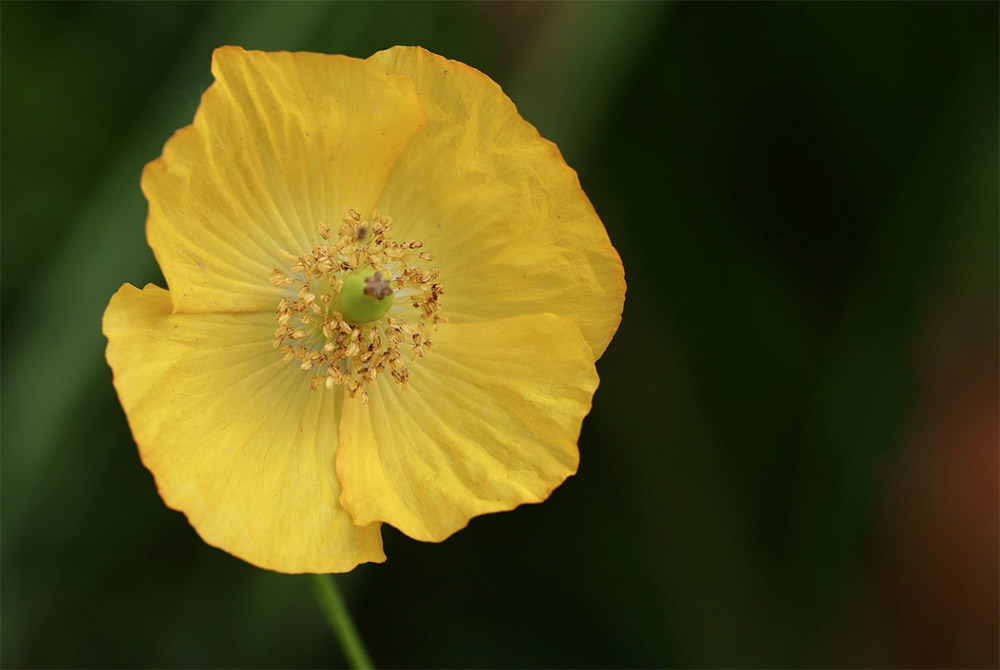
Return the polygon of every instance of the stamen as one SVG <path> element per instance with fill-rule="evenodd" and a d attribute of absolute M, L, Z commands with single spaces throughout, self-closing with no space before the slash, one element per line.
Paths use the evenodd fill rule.
<path fill-rule="evenodd" d="M 411 361 L 425 356 L 432 343 L 427 334 L 445 320 L 440 314 L 441 286 L 437 283 L 438 271 L 409 265 L 410 260 L 432 261 L 430 253 L 416 251 L 424 246 L 418 241 L 395 242 L 388 235 L 392 220 L 375 212 L 365 221 L 356 210 L 347 209 L 335 240 L 328 225 L 317 223 L 320 240 L 311 251 L 297 257 L 281 249 L 278 254 L 289 262 L 287 270 L 275 269 L 268 278 L 271 284 L 287 291 L 279 302 L 275 316 L 278 323 L 273 345 L 286 363 L 294 362 L 304 372 L 312 376 L 309 387 L 330 389 L 340 386 L 363 403 L 368 402 L 367 386 L 371 386 L 385 372 L 405 390 L 410 376 L 401 350 L 405 343 L 409 345 Z M 404 290 L 405 299 L 394 305 L 394 294 Z"/>

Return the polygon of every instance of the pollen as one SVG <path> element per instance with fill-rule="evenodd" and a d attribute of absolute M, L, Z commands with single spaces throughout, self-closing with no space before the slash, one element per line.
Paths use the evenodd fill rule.
<path fill-rule="evenodd" d="M 318 223 L 318 241 L 310 251 L 298 256 L 279 249 L 279 253 L 289 264 L 286 270 L 275 268 L 269 275 L 270 283 L 286 292 L 277 304 L 273 346 L 286 363 L 294 364 L 310 377 L 309 384 L 313 390 L 344 388 L 350 397 L 358 397 L 363 404 L 368 400 L 367 388 L 385 375 L 406 390 L 410 376 L 405 359 L 412 361 L 426 356 L 432 344 L 430 335 L 445 320 L 441 314 L 440 298 L 443 293 L 437 268 L 424 267 L 433 257 L 420 250 L 423 245 L 418 241 L 395 242 L 389 235 L 392 220 L 375 212 L 365 221 L 355 209 L 347 209 L 336 236 L 325 223 Z"/>

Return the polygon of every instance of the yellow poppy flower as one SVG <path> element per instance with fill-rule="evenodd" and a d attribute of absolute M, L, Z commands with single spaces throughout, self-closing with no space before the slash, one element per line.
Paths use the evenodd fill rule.
<path fill-rule="evenodd" d="M 143 460 L 167 506 L 182 511 L 205 541 L 258 566 L 285 572 L 344 572 L 363 562 L 384 560 L 379 529 L 383 521 L 420 540 L 440 541 L 466 525 L 471 517 L 543 500 L 578 467 L 578 434 L 599 381 L 594 366 L 618 327 L 625 291 L 623 269 L 599 219 L 556 147 L 538 135 L 494 82 L 475 69 L 417 48 L 391 48 L 365 60 L 308 53 L 260 53 L 224 46 L 212 55 L 213 84 L 205 93 L 192 125 L 178 131 L 143 172 L 141 186 L 149 204 L 146 235 L 170 288 L 123 286 L 111 299 L 102 321 L 114 383 Z"/>

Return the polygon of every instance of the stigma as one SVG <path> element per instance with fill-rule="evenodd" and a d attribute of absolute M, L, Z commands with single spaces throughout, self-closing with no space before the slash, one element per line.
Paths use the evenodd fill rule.
<path fill-rule="evenodd" d="M 375 212 L 366 221 L 354 210 L 348 208 L 335 238 L 326 224 L 318 223 L 319 240 L 310 252 L 297 256 L 280 249 L 279 253 L 289 264 L 287 271 L 275 268 L 269 275 L 270 283 L 288 291 L 278 302 L 273 346 L 287 363 L 295 363 L 309 376 L 312 389 L 345 388 L 349 397 L 359 397 L 362 404 L 368 401 L 367 389 L 385 373 L 405 391 L 410 376 L 404 357 L 407 347 L 410 361 L 426 356 L 432 342 L 429 336 L 445 319 L 441 316 L 440 297 L 443 293 L 437 269 L 420 267 L 432 259 L 419 241 L 397 242 L 390 238 L 391 220 Z"/>

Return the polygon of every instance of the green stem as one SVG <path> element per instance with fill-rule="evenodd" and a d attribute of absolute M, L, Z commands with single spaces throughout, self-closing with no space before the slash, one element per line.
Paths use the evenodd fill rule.
<path fill-rule="evenodd" d="M 343 599 L 332 577 L 326 574 L 315 574 L 311 576 L 317 598 L 330 626 L 340 643 L 343 652 L 351 667 L 360 670 L 373 670 L 374 666 L 367 652 L 347 609 Z"/>

